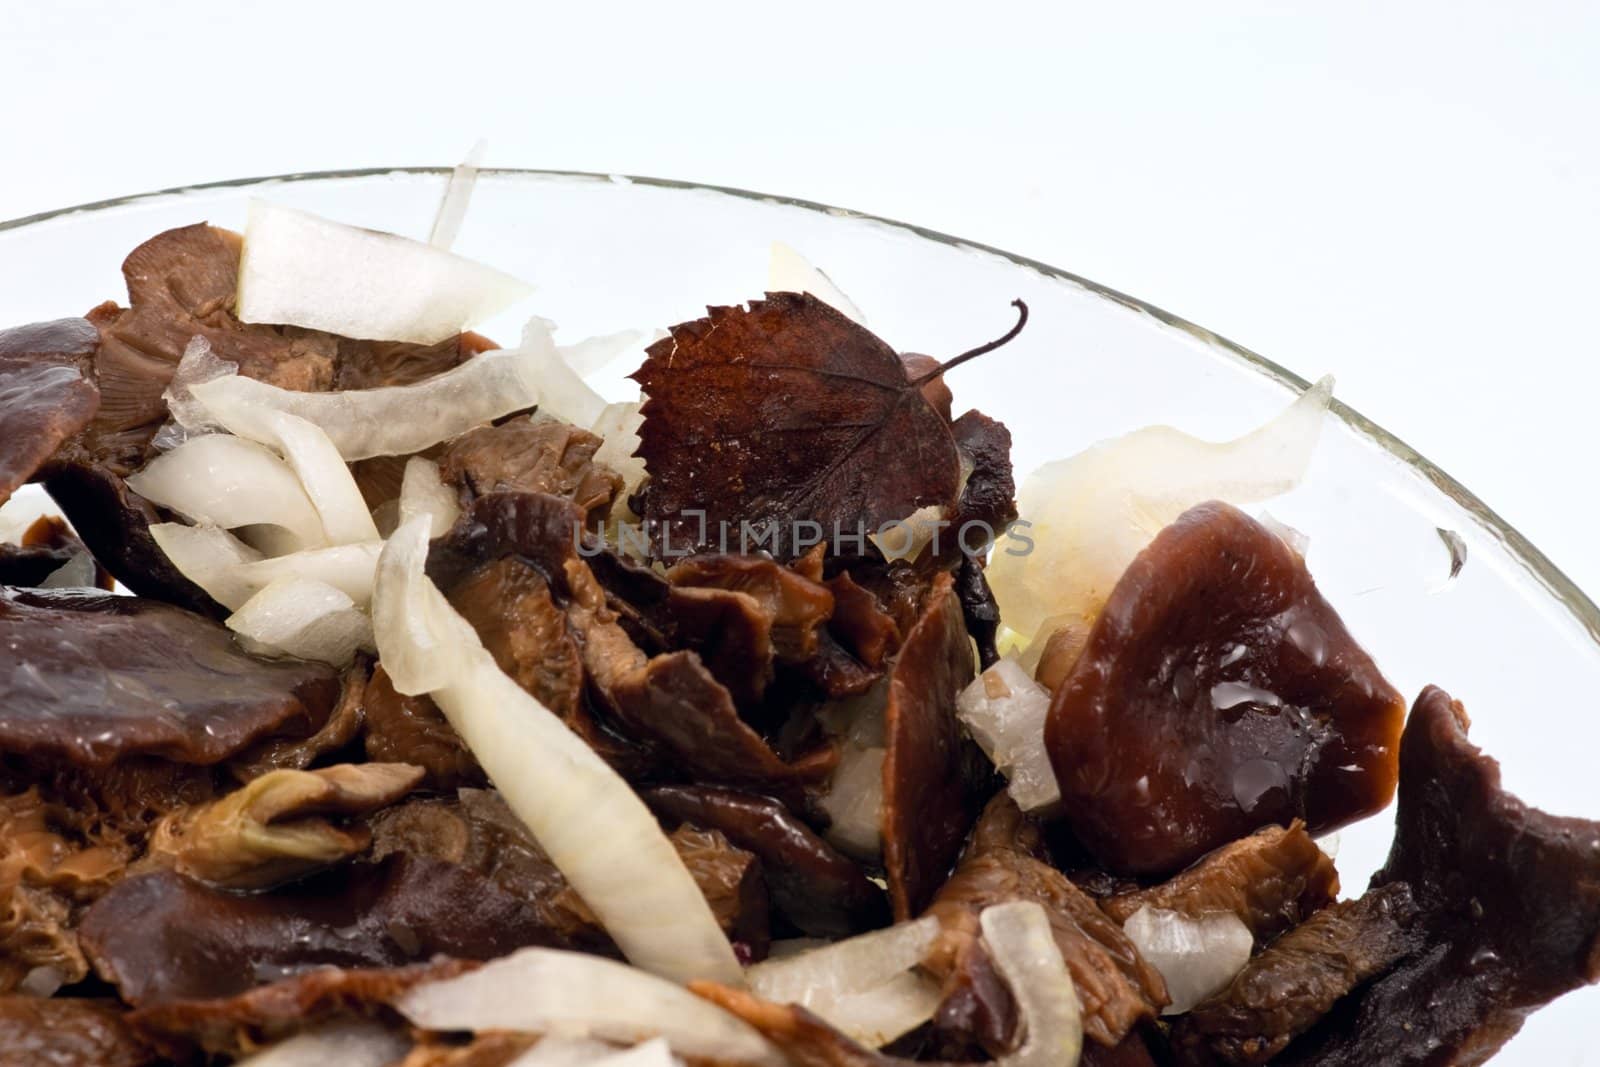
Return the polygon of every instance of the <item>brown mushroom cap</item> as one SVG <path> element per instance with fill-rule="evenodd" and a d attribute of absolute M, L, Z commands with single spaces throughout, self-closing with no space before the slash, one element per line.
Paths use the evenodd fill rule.
<path fill-rule="evenodd" d="M 1265 825 L 1303 819 L 1312 833 L 1334 829 L 1383 808 L 1394 794 L 1404 703 L 1318 591 L 1300 556 L 1264 527 L 1228 504 L 1210 503 L 1193 508 L 1157 536 L 1118 580 L 1073 669 L 1056 691 L 1046 725 L 1046 743 L 1073 830 L 1102 863 L 1121 872 L 1165 874 Z"/>
<path fill-rule="evenodd" d="M 227 759 L 261 738 L 282 734 L 310 735 L 327 719 L 340 693 L 339 673 L 325 665 L 292 660 L 268 661 L 242 653 L 222 626 L 178 608 L 136 598 L 86 592 L 0 589 L 0 648 L 9 649 L 19 668 L 0 672 L 0 753 L 102 767 L 135 755 L 150 755 L 188 764 L 211 764 Z"/>
<path fill-rule="evenodd" d="M 39 323 L 0 331 L 0 505 L 33 476 L 62 443 L 87 426 L 99 409 L 100 395 L 96 385 L 86 377 L 81 363 L 96 350 L 98 334 L 87 320 L 76 318 Z"/>

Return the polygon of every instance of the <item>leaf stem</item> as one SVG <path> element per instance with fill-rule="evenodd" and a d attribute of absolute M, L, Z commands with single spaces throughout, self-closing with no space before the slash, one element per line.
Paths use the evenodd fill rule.
<path fill-rule="evenodd" d="M 1028 321 L 1029 309 L 1023 300 L 1015 299 L 1010 304 L 1019 310 L 1018 321 L 1006 334 L 992 341 L 965 352 L 947 361 L 911 382 L 909 388 L 916 389 L 960 365 L 1005 345 L 1018 336 Z"/>

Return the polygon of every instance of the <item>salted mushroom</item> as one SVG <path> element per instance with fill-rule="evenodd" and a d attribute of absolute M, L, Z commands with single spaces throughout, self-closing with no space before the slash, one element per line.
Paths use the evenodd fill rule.
<path fill-rule="evenodd" d="M 1155 875 L 1173 872 L 1204 854 L 1263 826 L 1301 819 L 1313 834 L 1331 830 L 1383 808 L 1393 795 L 1404 703 L 1318 591 L 1301 557 L 1272 532 L 1232 506 L 1214 502 L 1192 508 L 1156 537 L 1118 581 L 1072 670 L 1056 689 L 1046 726 L 1046 746 L 1061 787 L 1067 818 L 1083 845 L 1114 871 Z"/>
<path fill-rule="evenodd" d="M 171 813 L 157 827 L 150 841 L 147 862 L 170 865 L 180 873 L 225 889 L 258 890 L 287 882 L 363 852 L 371 842 L 370 832 L 364 824 L 338 825 L 333 818 L 364 815 L 394 803 L 415 787 L 424 775 L 421 768 L 402 763 L 341 764 L 309 771 L 289 769 L 272 770 L 210 804 Z"/>
<path fill-rule="evenodd" d="M 324 665 L 291 660 L 264 661 L 241 652 L 226 629 L 207 619 L 167 604 L 89 591 L 0 589 L 0 647 L 10 648 L 26 668 L 0 674 L 0 753 L 98 768 L 142 754 L 183 763 L 209 765 L 231 757 L 257 741 L 270 736 L 312 734 L 325 722 L 340 694 L 339 673 Z"/>
<path fill-rule="evenodd" d="M 1498 763 L 1467 740 L 1468 714 L 1443 690 L 1429 686 L 1414 704 L 1401 744 L 1396 833 L 1386 865 L 1374 876 L 1373 887 L 1406 885 L 1421 915 L 1410 926 L 1420 945 L 1386 973 L 1365 986 L 1285 1051 L 1292 1062 L 1317 1065 L 1481 1063 L 1512 1038 L 1532 1011 L 1567 992 L 1600 980 L 1600 822 L 1548 815 L 1503 790 Z"/>
<path fill-rule="evenodd" d="M 63 443 L 82 430 L 94 418 L 100 407 L 100 391 L 81 366 L 97 348 L 97 334 L 92 324 L 78 317 L 0 330 L 0 443 L 0 505 L 34 476 Z"/>

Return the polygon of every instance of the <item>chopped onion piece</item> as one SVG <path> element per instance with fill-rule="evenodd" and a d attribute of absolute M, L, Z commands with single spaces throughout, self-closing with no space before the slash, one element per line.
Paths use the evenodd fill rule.
<path fill-rule="evenodd" d="M 592 426 L 608 403 L 587 384 L 565 357 L 563 351 L 554 341 L 554 322 L 535 316 L 525 325 L 519 350 L 524 373 L 533 382 L 540 396 L 539 405 L 542 414 L 555 416 L 580 427 Z"/>
<path fill-rule="evenodd" d="M 413 1024 L 431 1030 L 503 1031 L 548 1033 L 629 1043 L 661 1036 L 677 1054 L 742 1064 L 785 1067 L 787 1060 L 749 1025 L 676 984 L 622 963 L 587 954 L 531 947 L 490 962 L 473 972 L 416 987 L 403 996 L 395 1006 Z"/>
<path fill-rule="evenodd" d="M 889 562 L 904 560 L 914 562 L 938 533 L 945 513 L 939 505 L 928 505 L 914 511 L 904 519 L 887 524 L 883 530 L 868 534 L 869 538 Z"/>
<path fill-rule="evenodd" d="M 1331 377 L 1308 390 L 1270 422 L 1228 443 L 1205 442 L 1167 426 L 1151 426 L 1095 445 L 1072 457 L 1046 464 L 1026 478 L 1017 496 L 1021 518 L 1031 523 L 1032 551 L 1025 554 L 996 551 L 985 574 L 1010 631 L 1037 640 L 1047 619 L 1089 627 L 1128 565 L 1156 534 L 1192 506 L 1215 498 L 1238 505 L 1261 501 L 1294 488 L 1306 473 L 1332 395 Z"/>
<path fill-rule="evenodd" d="M 1020 1026 L 1025 1036 L 1021 1047 L 993 1061 L 1000 1067 L 1075 1067 L 1082 1051 L 1081 1004 L 1043 908 L 1037 903 L 1021 901 L 987 907 L 980 916 L 981 935 L 999 972 L 1017 1002 Z"/>
<path fill-rule="evenodd" d="M 931 1019 L 942 997 L 939 983 L 916 970 L 939 934 L 938 920 L 928 916 L 778 959 L 771 959 L 748 968 L 745 974 L 753 992 L 772 1002 L 801 1004 L 855 1040 L 878 1048 Z"/>
<path fill-rule="evenodd" d="M 670 336 L 663 330 L 626 330 L 590 338 L 559 348 L 563 359 L 576 374 L 585 379 L 604 370 L 623 357 L 632 353 L 642 355 L 643 349 L 654 341 Z"/>
<path fill-rule="evenodd" d="M 226 531 L 210 526 L 191 526 L 179 523 L 164 523 L 150 526 L 153 538 L 178 571 L 222 605 L 234 611 L 276 579 L 299 576 L 321 582 L 340 590 L 363 610 L 370 603 L 374 572 L 382 545 L 377 541 L 302 551 L 268 559 Z"/>
<path fill-rule="evenodd" d="M 511 306 L 533 291 L 527 284 L 496 270 L 408 238 L 345 225 L 262 200 L 252 200 L 245 230 L 236 303 L 238 317 L 244 322 L 298 325 L 350 337 L 433 345 Z"/>
<path fill-rule="evenodd" d="M 470 149 L 462 163 L 453 168 L 428 238 L 428 244 L 441 250 L 448 251 L 454 243 L 469 205 L 479 168 L 487 150 L 487 140 L 479 139 Z"/>
<path fill-rule="evenodd" d="M 154 447 L 161 451 L 171 450 L 191 437 L 220 430 L 221 426 L 210 417 L 204 405 L 193 397 L 192 386 L 219 378 L 237 374 L 237 364 L 216 357 L 206 337 L 197 335 L 189 341 L 169 383 L 162 395 L 168 407 L 170 422 L 160 429 L 153 440 Z"/>
<path fill-rule="evenodd" d="M 128 486 L 144 498 L 196 521 L 227 529 L 256 525 L 273 525 L 288 531 L 298 548 L 319 547 L 328 543 L 322 521 L 292 468 L 263 444 L 223 434 L 211 434 L 190 439 L 170 452 L 155 457 L 144 469 L 126 478 Z M 235 378 L 221 381 L 248 381 Z"/>
<path fill-rule="evenodd" d="M 1014 658 L 1003 658 L 979 675 L 957 698 L 957 714 L 978 744 L 1008 780 L 1008 791 L 1023 811 L 1038 811 L 1060 802 L 1059 786 L 1044 745 L 1044 727 L 1051 701 L 1051 692 L 1032 678 Z"/>
<path fill-rule="evenodd" d="M 238 635 L 247 651 L 268 654 L 283 654 L 343 666 L 352 661 L 357 651 L 374 648 L 371 622 L 346 594 L 329 585 L 304 578 L 285 577 L 272 582 L 226 619 L 226 625 Z"/>
<path fill-rule="evenodd" d="M 865 324 L 865 318 L 859 310 L 826 275 L 790 246 L 775 240 L 771 245 L 769 259 L 768 291 L 808 293 L 839 311 L 857 323 Z"/>
<path fill-rule="evenodd" d="M 382 1067 L 397 1062 L 411 1050 L 412 1042 L 406 1035 L 393 1031 L 379 1023 L 365 1020 L 353 1020 L 326 1024 L 287 1039 L 237 1062 L 235 1067 L 326 1067 L 332 1063 L 342 1067 Z"/>
<path fill-rule="evenodd" d="M 192 386 L 191 392 L 214 420 L 241 437 L 270 443 L 274 439 L 263 415 L 266 411 L 283 411 L 320 426 L 347 462 L 382 455 L 410 455 L 479 425 L 538 404 L 541 396 L 526 371 L 527 360 L 519 350 L 497 350 L 479 355 L 446 372 L 411 385 L 317 393 L 288 390 L 237 375 L 222 377 Z"/>
<path fill-rule="evenodd" d="M 590 427 L 591 431 L 602 438 L 602 443 L 595 453 L 594 460 L 621 475 L 624 482 L 623 490 L 618 497 L 619 502 L 625 502 L 641 485 L 647 473 L 644 460 L 637 454 L 642 442 L 639 431 L 645 421 L 641 412 L 642 402 L 635 401 L 608 404 Z"/>
<path fill-rule="evenodd" d="M 1254 940 L 1248 927 L 1232 912 L 1218 912 L 1192 918 L 1173 911 L 1146 906 L 1140 908 L 1124 924 L 1124 931 L 1142 955 L 1165 979 L 1171 1002 L 1163 1011 L 1166 1016 L 1185 1013 L 1203 1000 L 1226 987 L 1250 960 Z"/>
<path fill-rule="evenodd" d="M 618 1048 L 612 1044 L 588 1038 L 578 1038 L 557 1034 L 551 1034 L 541 1038 L 535 1046 L 509 1063 L 505 1067 L 586 1067 L 616 1052 Z"/>
<path fill-rule="evenodd" d="M 349 468 L 327 434 L 311 422 L 285 412 L 271 411 L 262 414 L 263 425 L 269 428 L 276 440 L 267 443 L 277 450 L 295 472 L 321 519 L 327 538 L 335 545 L 377 540 L 378 533 L 369 510 Z"/>
<path fill-rule="evenodd" d="M 704 978 L 742 986 L 742 969 L 703 895 L 653 815 L 628 784 L 556 716 L 499 669 L 470 626 L 458 615 L 425 575 L 429 521 L 421 515 L 400 526 L 380 556 L 373 605 L 379 652 L 397 690 L 407 695 L 427 690 L 519 817 L 631 962 L 647 971 L 680 980 Z"/>
<path fill-rule="evenodd" d="M 593 1061 L 589 1067 L 682 1067 L 683 1061 L 672 1055 L 668 1042 L 658 1038 Z"/>
<path fill-rule="evenodd" d="M 418 515 L 426 515 L 429 520 L 429 533 L 431 538 L 438 537 L 449 531 L 459 517 L 460 507 L 457 494 L 443 483 L 438 464 L 421 456 L 413 456 L 407 462 L 403 475 L 401 493 L 398 504 L 398 524 Z"/>

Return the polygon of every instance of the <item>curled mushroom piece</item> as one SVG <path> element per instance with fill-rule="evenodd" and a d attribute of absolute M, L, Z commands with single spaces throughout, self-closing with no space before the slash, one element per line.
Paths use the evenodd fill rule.
<path fill-rule="evenodd" d="M 149 847 L 151 856 L 158 863 L 168 859 L 179 872 L 220 887 L 235 889 L 261 889 L 286 882 L 364 851 L 372 836 L 364 826 L 339 827 L 327 816 L 353 816 L 375 811 L 395 802 L 417 785 L 424 770 L 405 764 L 368 763 L 339 765 L 311 771 L 285 769 L 268 772 L 223 798 L 202 807 L 173 813 L 158 825 Z"/>
<path fill-rule="evenodd" d="M 126 1024 L 125 1012 L 109 1000 L 7 995 L 0 997 L 0 1047 L 7 1063 L 57 1067 L 154 1067 L 162 1058 Z"/>
<path fill-rule="evenodd" d="M 1302 819 L 1313 834 L 1333 829 L 1385 807 L 1395 788 L 1397 744 L 1405 706 L 1317 589 L 1302 559 L 1278 537 L 1235 508 L 1216 502 L 1190 509 L 1140 553 L 1113 590 L 1076 664 L 1055 692 L 1046 726 L 1046 742 L 1072 829 L 1097 858 L 1117 872 L 1166 874 L 1264 825 Z"/>
<path fill-rule="evenodd" d="M 1563 994 L 1600 979 L 1600 822 L 1549 815 L 1524 803 L 1501 788 L 1499 765 L 1468 740 L 1466 710 L 1441 689 L 1429 686 L 1415 703 L 1401 743 L 1396 833 L 1387 862 L 1374 877 L 1374 887 L 1407 885 L 1421 915 L 1406 926 L 1421 943 L 1395 966 L 1358 991 L 1284 1052 L 1287 1061 L 1314 1065 L 1483 1063 L 1516 1034 L 1529 1013 Z"/>

